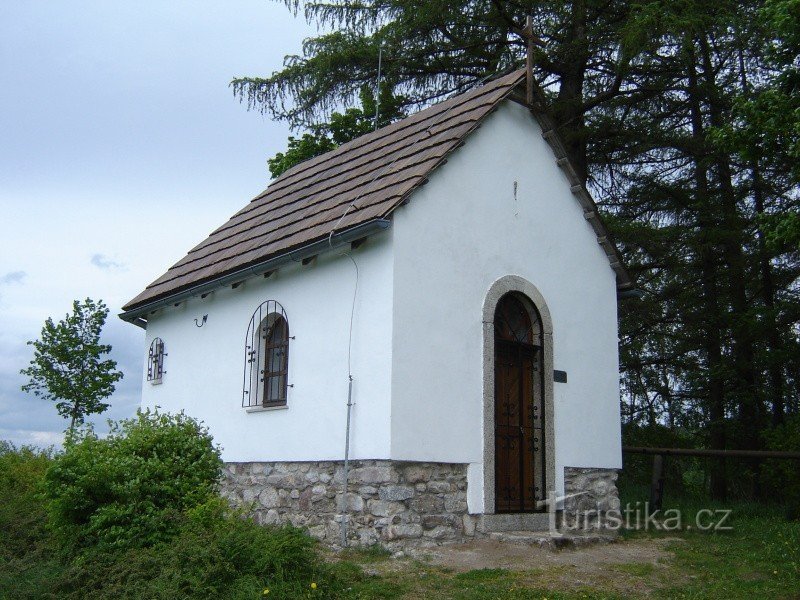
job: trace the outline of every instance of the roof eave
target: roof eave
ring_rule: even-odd
[[[288,263],[296,262],[386,230],[392,222],[387,219],[374,219],[334,234],[330,239],[326,237],[296,249],[289,251],[191,287],[144,303],[124,311],[117,316],[123,320],[143,328],[147,325],[147,315],[170,304],[176,304],[189,298],[204,294],[212,291],[276,269]]]
[[[569,159],[563,142],[560,137],[552,120],[542,112],[526,105],[530,112],[537,120],[542,130],[542,136],[548,144],[555,155],[557,164],[565,174],[570,184],[571,191],[582,207],[584,212],[584,217],[593,229],[597,238],[598,243],[605,253],[616,276],[617,292],[623,292],[635,289],[635,281],[625,266],[621,253],[614,242],[609,230],[600,213],[597,205]],[[511,101],[520,102],[513,95]]]
[[[450,155],[464,144],[469,136],[482,125],[483,121],[494,112],[503,101],[507,100],[521,104],[526,107],[537,120],[542,130],[542,135],[555,155],[557,164],[564,172],[570,183],[570,189],[584,210],[584,217],[594,230],[598,243],[605,253],[616,278],[617,293],[624,293],[635,289],[635,281],[625,266],[623,258],[612,237],[593,198],[586,188],[568,157],[563,142],[550,118],[541,111],[528,105],[526,101],[518,97],[515,91],[524,85],[524,79],[509,88],[505,94],[499,98],[493,107],[462,136],[461,140],[446,152],[438,163],[432,167],[426,176],[404,194],[400,200],[386,212],[387,217],[400,206],[406,204],[413,193],[422,185],[427,183],[431,174],[447,161]]]

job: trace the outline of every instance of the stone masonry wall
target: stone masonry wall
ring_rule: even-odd
[[[611,515],[619,515],[620,503],[616,486],[617,470],[611,469],[565,467],[564,473],[565,491],[565,497],[560,529],[577,532],[586,531],[612,531],[608,518]]]
[[[382,460],[368,460],[350,462],[348,495],[342,498],[343,462],[330,462],[225,463],[220,493],[233,504],[247,507],[259,524],[289,523],[308,530],[311,535],[330,545],[338,545],[341,540],[341,522],[343,509],[346,505],[348,517],[348,541],[362,546],[377,543],[389,546],[457,541],[463,538],[466,526],[471,535],[471,521],[467,513],[467,464],[401,462]]]

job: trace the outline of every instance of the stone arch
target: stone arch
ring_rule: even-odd
[[[496,308],[501,298],[509,293],[517,293],[533,312],[537,313],[542,325],[544,360],[544,383],[543,387],[545,422],[545,479],[548,492],[555,488],[555,442],[553,384],[553,327],[551,315],[543,296],[535,286],[524,278],[514,275],[507,275],[498,279],[490,286],[483,303],[483,442],[483,513],[492,515],[495,511],[495,376],[495,344],[494,321]]]

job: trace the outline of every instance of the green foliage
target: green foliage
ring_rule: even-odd
[[[40,485],[45,472],[53,460],[50,452],[28,447],[16,448],[8,442],[0,441],[0,562],[9,561],[36,546],[46,537],[42,524],[46,519],[46,510],[40,495]]]
[[[171,533],[155,543],[96,544],[79,554],[59,552],[57,541],[65,542],[62,529],[57,540],[50,535],[46,499],[41,489],[53,483],[44,479],[63,458],[29,448],[19,449],[0,441],[0,598],[40,600],[44,598],[81,600],[115,598],[137,600],[215,598],[237,600],[263,597],[263,589],[270,589],[268,597],[281,599],[342,597],[345,589],[362,579],[361,572],[327,566],[317,554],[315,542],[299,530],[291,527],[262,527],[230,509],[222,499],[213,495],[200,504],[173,500],[169,515]],[[157,451],[165,465],[173,461],[172,452],[194,451],[185,444],[174,444],[175,435],[162,436],[165,425],[151,418],[149,425],[142,421],[130,430],[138,429],[140,441],[125,449],[135,452],[142,450],[154,460]],[[198,482],[199,494],[185,488],[180,492],[163,485],[155,486],[167,493],[186,493],[197,498],[208,490],[205,482]],[[116,525],[109,525],[121,540],[130,540],[132,534],[120,532]],[[186,476],[185,468],[176,470],[166,466],[178,479]],[[143,435],[142,429],[156,429],[155,435]],[[132,522],[131,526],[142,534],[142,527]],[[69,531],[82,535],[74,526]],[[94,487],[86,493],[99,492]],[[107,502],[119,504],[109,497]]]
[[[176,598],[199,599],[211,598],[230,599],[250,599],[262,597],[264,588],[269,590],[268,598],[289,599],[308,597],[330,598],[337,587],[335,578],[317,555],[314,541],[299,530],[291,527],[262,527],[227,510],[222,500],[216,499],[195,508],[182,518],[173,536],[165,542],[145,548],[131,548],[118,552],[94,551],[83,561],[73,562],[65,571],[58,586],[59,597],[81,599],[102,598],[159,599],[170,600]],[[316,590],[311,589],[311,582],[316,584]]]
[[[622,446],[688,448],[699,447],[702,441],[684,431],[671,428],[658,424],[640,426],[635,423],[627,423],[622,425]],[[683,457],[676,459],[667,456],[664,465],[666,486],[675,494],[697,497],[707,497],[706,481],[704,481],[703,470],[705,464],[702,459]],[[651,481],[653,456],[623,453],[623,461],[624,485],[648,490]]]
[[[51,523],[63,543],[72,549],[97,547],[118,548],[151,546],[174,535],[182,514],[214,497],[221,466],[220,454],[206,428],[185,414],[171,415],[148,411],[137,413],[136,417],[113,424],[109,436],[100,439],[91,429],[76,434],[68,440],[65,450],[47,471],[45,480]]]
[[[74,301],[72,313],[56,324],[50,317],[46,321],[39,340],[27,342],[36,349],[30,366],[20,372],[29,377],[29,381],[22,389],[44,399],[56,401],[57,410],[62,417],[70,419],[70,429],[83,422],[86,415],[104,412],[109,406],[102,401],[114,392],[116,384],[124,374],[116,369],[116,361],[102,358],[111,351],[111,345],[100,344],[100,334],[109,311],[102,301],[96,302],[88,298],[84,302]]]
[[[124,598],[142,600],[185,598],[254,599],[268,589],[268,597],[281,599],[342,597],[345,587],[358,581],[360,574],[331,568],[318,556],[315,541],[293,527],[262,527],[232,509],[215,493],[221,465],[219,453],[206,429],[190,417],[148,411],[113,425],[109,436],[102,440],[89,429],[69,435],[64,452],[57,455],[0,443],[0,598],[29,599],[89,599]]]
[[[288,139],[288,149],[284,152],[279,152],[272,158],[268,159],[268,167],[273,178],[276,178],[292,167],[311,158],[325,153],[335,148],[335,144],[325,134],[309,133],[304,133],[299,139],[291,135]]]
[[[733,119],[719,130],[719,138],[726,148],[751,162],[757,162],[790,176],[790,184],[800,184],[800,26],[800,0],[766,0],[758,14],[770,36],[765,40],[763,59],[769,71],[769,77],[744,82],[733,103]],[[771,244],[779,253],[800,251],[800,213],[796,204],[789,203],[784,208],[762,216],[761,223]]]
[[[800,252],[800,212],[794,211],[787,211],[780,214],[770,215],[761,221],[764,230],[770,245],[777,249],[778,253]]]
[[[474,83],[488,75],[524,64],[525,46],[519,35],[527,15],[533,15],[537,35],[544,43],[536,54],[537,67],[551,82],[577,71],[569,63],[586,55],[587,44],[593,59],[587,79],[593,91],[604,93],[615,86],[616,72],[624,72],[651,26],[649,21],[659,10],[623,2],[584,1],[578,8],[562,2],[453,2],[444,0],[369,2],[354,3],[344,0],[323,3],[286,0],[285,4],[295,12],[302,6],[306,18],[329,30],[304,42],[302,55],[286,56],[284,68],[268,77],[241,77],[230,82],[235,95],[250,106],[296,125],[306,125],[323,118],[338,105],[349,102],[361,87],[376,80],[379,48],[383,47],[383,73],[405,97],[404,106],[420,107]],[[617,53],[621,37],[623,52]]]
[[[800,461],[788,460],[766,460],[763,466],[763,472],[765,476],[765,483],[773,489],[780,490],[789,503],[790,515],[796,519],[800,519]],[[766,446],[771,450],[800,452],[800,415],[794,415],[779,426],[765,433]]]
[[[292,167],[304,161],[327,152],[366,133],[374,130],[376,123],[376,107],[373,91],[367,86],[363,86],[360,91],[361,108],[349,108],[342,113],[334,112],[331,116],[329,123],[311,127],[311,132],[304,133],[300,138],[289,136],[286,153],[278,153],[268,161],[269,170],[274,179]],[[381,127],[403,116],[402,106],[403,98],[394,96],[389,85],[381,85],[380,108],[376,126]]]
[[[0,598],[47,598],[51,582],[58,578],[61,570],[47,526],[47,510],[41,491],[44,474],[52,461],[52,452],[28,447],[16,448],[8,442],[0,441]]]

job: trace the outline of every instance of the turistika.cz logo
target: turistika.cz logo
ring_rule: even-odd
[[[667,531],[689,530],[694,529],[702,531],[728,531],[733,529],[729,523],[732,511],[728,509],[702,509],[693,514],[687,514],[679,509],[651,510],[649,502],[627,503],[624,508],[603,509],[598,503],[594,508],[588,508],[578,505],[577,509],[563,511],[558,519],[557,507],[562,506],[565,501],[585,495],[587,491],[563,496],[552,494],[548,503],[550,518],[550,529],[552,534],[601,532],[617,531],[622,529],[646,531],[650,530]]]

